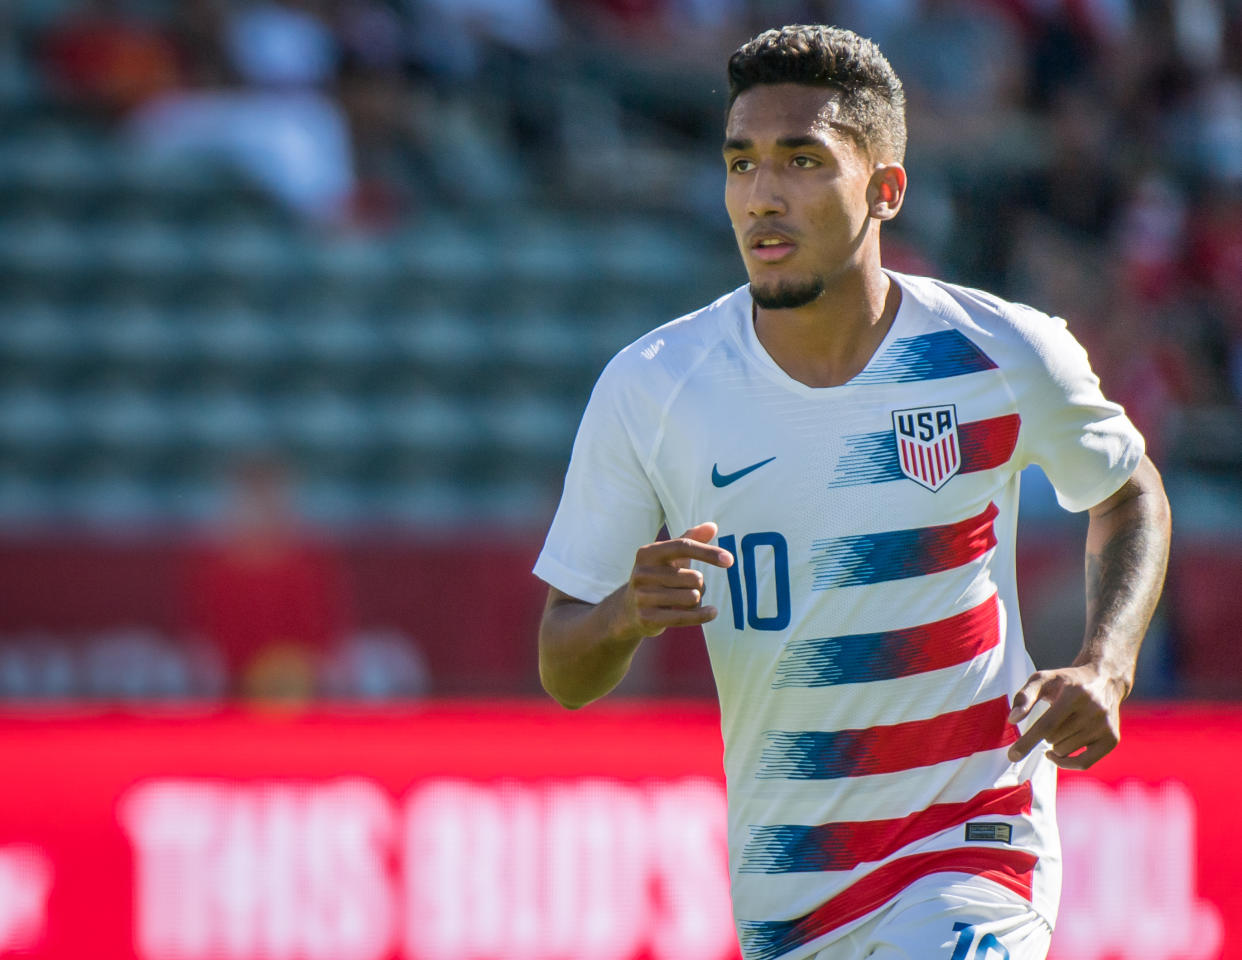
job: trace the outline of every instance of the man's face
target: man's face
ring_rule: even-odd
[[[751,283],[754,302],[766,309],[794,308],[812,303],[838,274],[855,261],[865,235],[869,212],[868,187],[874,165],[838,120],[839,94],[829,89],[798,84],[754,86],[737,97],[728,116],[724,154],[727,170],[725,202]]]

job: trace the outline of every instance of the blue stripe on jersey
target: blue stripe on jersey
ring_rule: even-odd
[[[1018,729],[1008,721],[1009,703],[1004,695],[965,708],[922,720],[857,729],[826,731],[765,731],[766,741],[755,774],[756,779],[828,780],[896,772],[931,765],[1012,744],[1018,737]]]
[[[834,488],[899,480],[904,477],[899,460],[897,447],[892,429],[872,433],[844,436],[846,450],[839,459],[833,477],[827,486]]]
[[[883,384],[940,379],[997,368],[997,364],[993,361],[968,338],[955,329],[917,336],[897,339],[852,380],[852,384]]]
[[[907,672],[901,664],[896,663],[894,655],[903,652],[901,639],[888,631],[837,637],[794,640],[790,642],[777,666],[777,678],[771,685],[775,688],[798,687],[819,687],[881,680],[903,675]]]
[[[743,956],[747,960],[773,960],[822,934],[810,931],[805,917],[786,921],[750,921],[744,920],[739,922],[740,943]]]
[[[872,584],[917,576],[925,573],[926,555],[919,552],[919,530],[899,530],[867,535],[813,541],[812,569],[813,573],[812,589],[821,590],[839,587]]]
[[[825,780],[851,777],[859,774],[861,744],[866,731],[846,730],[842,731],[766,731],[767,740],[756,775],[757,779]]]
[[[982,513],[954,524],[816,540],[812,542],[812,590],[878,583],[924,575],[960,566],[981,556],[996,544],[992,523],[997,513],[996,505],[990,503]]]
[[[819,687],[892,679],[965,663],[1000,643],[997,600],[994,594],[974,607],[937,621],[889,631],[822,638],[796,639],[789,642],[778,665],[773,687]]]
[[[1031,814],[1032,785],[1028,780],[1015,786],[985,788],[966,801],[937,803],[899,818],[857,821],[839,821],[813,825],[787,824],[751,826],[751,836],[742,855],[740,873],[767,874],[853,870],[861,863],[881,861],[913,842],[981,817],[1005,817]]]

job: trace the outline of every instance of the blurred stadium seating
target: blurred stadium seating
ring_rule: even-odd
[[[577,419],[595,377],[611,353],[648,328],[707,302],[744,279],[719,201],[718,143],[723,58],[751,29],[809,16],[872,27],[911,86],[913,195],[889,247],[895,266],[930,270],[1067,313],[1111,392],[1126,401],[1170,478],[1189,560],[1175,563],[1170,614],[1153,642],[1152,690],[1242,695],[1242,676],[1212,656],[1228,618],[1202,612],[1242,578],[1242,561],[1196,539],[1242,527],[1242,227],[1219,214],[1242,207],[1242,27],[1237,9],[1167,0],[1151,4],[955,2],[691,3],[527,2],[482,20],[446,3],[267,4],[31,1],[0,12],[0,537],[9,591],[42,570],[57,587],[26,594],[0,612],[0,695],[207,695],[224,683],[150,585],[168,557],[223,523],[231,465],[260,451],[284,459],[297,477],[298,510],[350,559],[361,632],[396,628],[422,647],[401,681],[376,687],[375,670],[359,663],[324,686],[335,693],[514,692],[534,689],[529,639],[540,592],[526,572],[557,495]],[[299,207],[249,167],[211,153],[164,155],[134,130],[135,110],[181,91],[274,97],[260,66],[230,49],[249,12],[275,6],[318,30],[330,67],[294,78],[347,120],[351,190],[339,209]],[[970,18],[1009,59],[965,89],[916,37]],[[467,667],[453,619],[472,599],[436,582],[440,562],[470,571],[473,586],[515,599],[506,614],[476,621],[475,653],[496,668]],[[674,651],[636,673],[635,691],[704,692],[702,658]],[[131,602],[96,620],[71,612],[107,566],[133,571]],[[130,44],[126,70],[84,67],[72,54],[80,36]],[[1038,624],[1080,603],[1055,576],[1027,602]],[[1076,526],[1057,521],[1037,492],[1029,509],[1044,536],[1072,559]],[[419,576],[432,577],[399,612],[379,601]],[[972,123],[946,139],[944,119],[970,102]],[[75,550],[79,581],[58,576]],[[1036,651],[1057,642],[1035,628]],[[1080,184],[1100,186],[1087,205]]]

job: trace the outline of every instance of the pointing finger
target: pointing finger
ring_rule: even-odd
[[[683,568],[691,561],[700,561],[718,567],[727,567],[732,565],[733,557],[728,551],[713,545],[690,539],[676,539],[661,542],[644,549],[651,551],[647,555],[647,562]]]
[[[1010,723],[1016,723],[1028,716],[1034,706],[1044,695],[1044,685],[1050,680],[1042,672],[1037,672],[1030,677],[1026,683],[1013,697],[1012,708],[1008,718]]]
[[[709,521],[692,526],[681,537],[658,542],[644,547],[640,553],[644,553],[651,561],[685,568],[689,561],[696,560],[720,567],[730,567],[733,563],[733,557],[730,552],[720,547],[711,545],[710,541],[717,535],[718,529],[717,524]]]
[[[718,525],[710,521],[697,524],[691,527],[682,535],[682,539],[688,539],[708,543],[715,538],[718,532]]]
[[[683,535],[682,540],[697,541],[709,545],[711,540],[715,539],[718,533],[718,525],[710,520],[691,527]],[[733,555],[722,548],[715,548],[718,552],[718,559],[706,561],[714,565],[727,568],[733,564]]]
[[[1069,700],[1060,699],[1053,703],[1051,707],[1032,724],[1009,749],[1008,756],[1011,762],[1016,762],[1023,758],[1042,740],[1050,741],[1059,734],[1059,728],[1073,710],[1073,705]],[[1051,684],[1044,686],[1039,697],[1032,704],[1040,699],[1047,699],[1051,691]],[[1030,715],[1028,709],[1024,715]]]

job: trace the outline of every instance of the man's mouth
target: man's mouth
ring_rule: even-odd
[[[796,244],[785,237],[771,236],[761,238],[751,244],[751,254],[758,259],[768,262],[774,262],[783,259],[792,253],[796,248]]]

